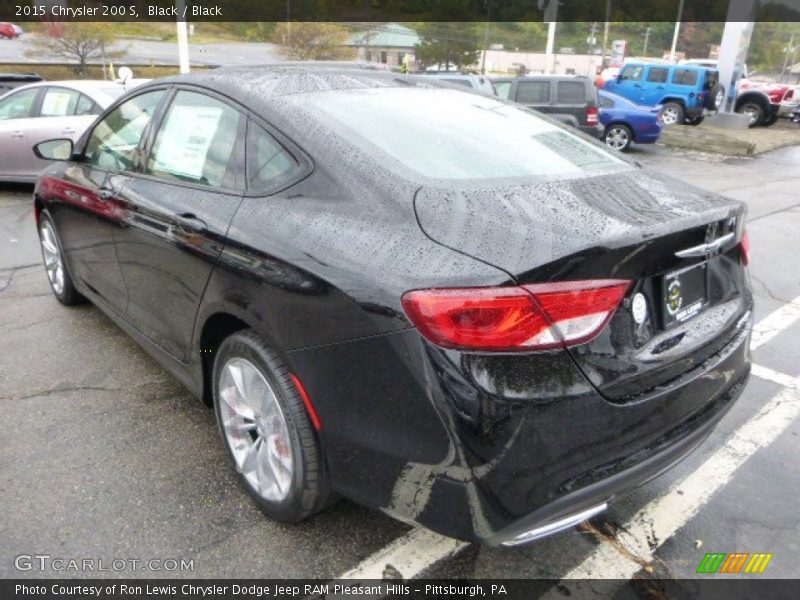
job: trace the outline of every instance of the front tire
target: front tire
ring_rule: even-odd
[[[736,112],[747,116],[749,120],[749,127],[754,127],[758,125],[762,122],[764,116],[764,112],[761,106],[753,102],[747,102],[736,109]]]
[[[613,124],[606,129],[604,136],[604,141],[608,147],[618,151],[627,151],[632,143],[633,135],[631,129],[625,125],[621,124]]]
[[[777,113],[775,113],[768,117],[767,117],[762,121],[761,126],[766,127],[768,127],[774,125],[777,121],[779,117]]]
[[[69,306],[84,303],[86,300],[75,288],[64,258],[63,249],[52,218],[48,210],[43,210],[40,215],[38,228],[40,243],[44,264],[51,289],[57,300],[64,305]]]
[[[317,512],[325,506],[329,493],[321,447],[303,402],[283,361],[253,330],[243,330],[225,339],[216,354],[213,371],[213,390],[215,413],[225,446],[242,483],[257,505],[268,516],[281,522],[297,522]]]

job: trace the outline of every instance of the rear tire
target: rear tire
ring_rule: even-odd
[[[705,108],[716,111],[720,109],[724,100],[724,87],[720,84],[716,84],[709,92],[705,104]]]
[[[754,127],[760,124],[764,117],[764,112],[761,106],[753,102],[746,102],[737,108],[736,112],[744,115],[749,118],[749,127]]]
[[[86,299],[75,288],[65,260],[61,243],[53,220],[48,210],[44,210],[40,213],[38,229],[43,260],[51,289],[57,300],[65,306],[70,306],[85,303]]]
[[[282,522],[298,522],[321,510],[326,504],[330,495],[321,447],[301,397],[280,357],[253,330],[244,330],[233,334],[224,340],[215,356],[212,379],[214,407],[223,442],[242,483],[258,507],[269,517]]]
[[[633,135],[631,130],[628,126],[617,123],[609,126],[605,131],[603,139],[607,146],[615,150],[624,152],[629,149],[633,139]]]
[[[665,125],[683,124],[685,119],[685,111],[683,106],[676,102],[666,102],[662,109],[662,120]]]

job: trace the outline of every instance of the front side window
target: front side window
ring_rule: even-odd
[[[477,180],[520,177],[544,178],[609,170],[628,169],[628,165],[599,146],[572,133],[527,109],[495,99],[442,88],[376,88],[371,89],[299,94],[288,99],[291,104],[305,110],[334,135],[361,147],[364,153],[389,166],[398,163],[424,177],[443,180]],[[380,151],[386,158],[377,158]]]
[[[584,104],[586,101],[586,93],[584,83],[581,81],[559,81],[557,84],[557,102],[564,104]]]
[[[146,172],[161,178],[231,189],[242,187],[238,179],[242,171],[239,161],[240,154],[237,150],[237,145],[243,138],[245,118],[238,110],[216,99],[200,93],[181,90],[176,95],[161,125],[150,157],[147,162]]]
[[[36,99],[40,88],[30,88],[32,89],[23,90],[13,93],[0,101],[0,120],[28,118],[32,116]]]
[[[157,90],[136,96],[120,105],[99,122],[90,135],[84,154],[88,163],[103,168],[115,170],[128,170],[132,168],[138,145],[143,134],[165,92],[164,90]]]
[[[648,82],[661,83],[666,83],[668,74],[668,69],[659,67],[651,67],[648,72],[647,79]]]
[[[679,85],[694,86],[697,82],[697,70],[680,69],[676,69],[673,75],[672,83]]]
[[[298,170],[299,166],[294,157],[271,135],[261,126],[251,121],[248,131],[247,152],[247,168],[248,190],[258,192],[263,192],[274,188]]]
[[[522,103],[544,103],[549,102],[550,96],[550,81],[522,81],[518,83],[516,101]]]
[[[639,66],[630,66],[623,69],[620,75],[621,79],[624,80],[638,81],[642,79],[643,67]]]

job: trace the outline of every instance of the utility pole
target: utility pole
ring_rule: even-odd
[[[178,15],[176,23],[176,27],[179,61],[179,67],[180,73],[190,73],[190,71],[187,24],[184,17],[185,5],[185,0],[176,0],[175,4]]]
[[[609,30],[609,24],[611,16],[611,0],[606,0],[606,7],[604,27],[603,36],[603,42],[601,62],[602,67],[605,68],[606,66],[606,57],[608,44]]]
[[[544,12],[545,21],[548,23],[548,32],[546,50],[546,73],[553,74],[555,70],[554,49],[558,0],[549,0],[548,4]]]
[[[789,55],[793,50],[793,46],[794,32],[792,32],[790,36],[790,40],[788,45],[785,49],[785,58],[780,78],[780,83],[784,82],[784,78],[789,60]]]
[[[684,0],[680,0],[676,22],[673,37],[670,54],[670,62],[674,64],[676,61],[676,48],[678,36],[679,34],[684,4]]]
[[[488,1],[487,6],[487,20],[485,24],[482,58],[481,63],[481,74],[485,75],[486,56],[488,48],[489,40],[489,32],[491,21],[491,15],[492,3]]]
[[[645,31],[644,36],[644,42],[643,51],[642,53],[643,57],[646,57],[648,44],[649,39],[652,28],[648,26]]]

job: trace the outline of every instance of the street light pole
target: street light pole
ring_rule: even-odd
[[[793,50],[793,46],[794,32],[792,32],[790,36],[790,40],[788,45],[785,50],[785,58],[780,78],[780,83],[784,82],[784,79],[789,59],[789,55]]]
[[[648,43],[651,31],[652,28],[648,26],[645,31],[644,38],[644,43],[642,55],[645,57],[647,56],[647,51]]]

